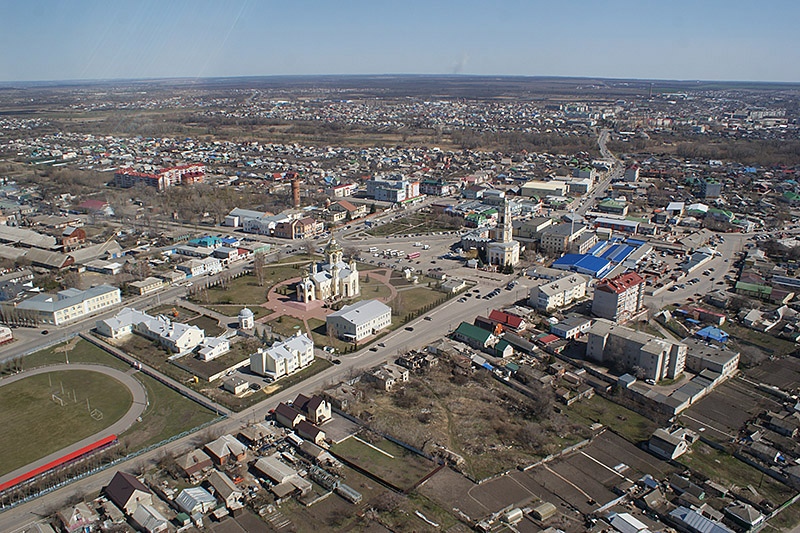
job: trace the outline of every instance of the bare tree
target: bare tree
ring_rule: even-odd
[[[253,271],[259,286],[263,286],[265,281],[266,273],[265,271],[266,267],[266,257],[264,253],[259,252],[255,254],[253,265]]]

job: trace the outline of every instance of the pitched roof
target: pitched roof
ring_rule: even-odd
[[[148,494],[152,493],[144,484],[131,474],[119,470],[114,476],[109,484],[105,488],[105,493],[109,499],[119,507],[123,509],[135,491],[142,491]]]
[[[489,315],[489,319],[511,327],[516,329],[520,327],[523,323],[523,319],[515,315],[501,311],[497,310],[492,310]]]
[[[637,272],[627,272],[610,279],[605,280],[598,283],[596,290],[613,293],[620,294],[635,286],[638,286],[645,281]]]
[[[455,333],[468,338],[473,339],[482,343],[486,343],[490,338],[492,333],[479,327],[462,321]]]

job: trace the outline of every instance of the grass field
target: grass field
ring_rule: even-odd
[[[99,364],[126,371],[131,366],[99,348],[81,339],[75,338],[67,343],[58,345],[26,356],[23,361],[24,370],[47,365],[66,363],[67,356],[71,363],[80,363]],[[65,353],[64,346],[73,346]]]
[[[188,322],[191,325],[195,325],[204,330],[207,337],[215,337],[221,334],[225,331],[222,327],[220,327],[217,320],[206,315],[202,315]]]
[[[375,299],[381,299],[388,298],[391,294],[391,289],[382,282],[371,278],[368,280],[364,278],[360,280],[360,295],[347,303],[353,303],[357,301]]]
[[[53,372],[32,376],[0,388],[0,425],[3,429],[3,437],[0,441],[0,474],[5,474],[96,433],[111,425],[125,414],[131,406],[132,398],[130,391],[117,380],[97,372],[71,371]],[[98,409],[102,414],[102,419],[97,420],[91,416],[87,407],[87,398],[91,409]],[[64,403],[63,407],[51,397],[55,393]]]
[[[398,307],[400,317],[401,316],[414,312],[445,298],[445,294],[422,286],[402,290],[398,292],[399,303]]]
[[[161,305],[147,310],[147,313],[152,316],[156,316],[160,314],[163,314],[169,317],[173,320],[181,322],[186,322],[198,316],[198,313],[194,311],[181,306]],[[177,316],[175,316],[174,312],[177,312]]]
[[[416,212],[406,216],[400,218],[400,219],[380,225],[366,232],[369,235],[376,237],[381,237],[400,234],[400,235],[411,234],[427,234],[435,232],[450,231],[461,229],[461,225],[454,222],[449,222],[443,217],[431,214]]]
[[[699,441],[692,445],[690,453],[681,456],[678,460],[692,469],[725,486],[733,486],[738,487],[746,493],[748,485],[752,486],[755,490],[768,499],[776,506],[780,505],[793,496],[795,492],[782,484],[732,456],[727,453],[715,449],[700,441]]]
[[[611,428],[630,442],[635,444],[648,439],[652,433],[657,427],[656,423],[628,409],[595,394],[590,400],[578,402],[566,409],[567,414],[574,422],[588,426],[596,421]]]
[[[141,373],[136,373],[136,378],[143,383],[147,391],[148,401],[148,406],[142,417],[142,421],[136,424],[120,436],[120,440],[127,446],[128,452],[132,452],[199,426],[215,418],[216,414],[170,389],[164,386],[154,379]]]
[[[734,324],[730,322],[726,322],[721,328],[728,333],[735,340],[741,339],[744,342],[756,345],[763,350],[778,357],[781,357],[793,353],[796,349],[795,343],[775,337],[769,334],[757,331]]]
[[[267,281],[260,287],[254,275],[244,275],[229,281],[224,288],[220,285],[204,290],[199,291],[191,296],[191,300],[197,304],[220,305],[232,304],[257,306],[266,301],[267,292],[273,283]],[[285,271],[286,276],[280,280],[299,275],[297,270],[291,267],[277,267],[267,266],[267,272],[278,271],[277,278],[281,278],[280,272]]]
[[[402,489],[407,489],[411,487],[435,467],[432,462],[418,456],[387,440],[383,439],[376,442],[371,446],[356,438],[351,437],[332,447],[332,451],[347,459],[376,476]]]

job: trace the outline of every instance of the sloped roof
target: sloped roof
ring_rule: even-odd
[[[131,474],[119,470],[114,476],[109,484],[105,488],[105,494],[110,500],[120,508],[124,508],[136,490],[151,494],[151,492],[144,484]]]

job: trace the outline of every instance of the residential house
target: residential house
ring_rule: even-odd
[[[491,332],[466,322],[461,322],[453,334],[453,338],[475,348],[483,350],[488,349],[496,344],[498,340],[496,336]]]
[[[70,506],[58,512],[57,516],[62,524],[65,532],[68,533],[80,532],[93,530],[99,521],[100,516],[83,501],[73,506]]]
[[[588,332],[592,324],[591,320],[579,315],[571,316],[554,324],[551,325],[550,330],[551,333],[561,338],[568,339],[574,339],[579,337]]]
[[[279,423],[288,428],[293,429],[302,421],[306,420],[305,415],[293,406],[280,402],[274,412],[275,420]]]
[[[144,295],[160,290],[163,286],[163,280],[155,277],[149,277],[141,281],[130,282],[129,286],[136,291],[137,294]]]
[[[132,514],[132,520],[140,529],[146,533],[160,533],[169,530],[169,523],[165,517],[154,507],[150,504],[143,504],[138,506]]]
[[[298,394],[292,405],[302,413],[303,413],[310,422],[319,425],[331,419],[331,408],[330,403],[320,396],[315,396],[308,397],[302,394]]]
[[[527,325],[524,319],[516,315],[498,310],[495,309],[491,311],[488,317],[489,320],[497,324],[501,324],[504,330],[511,330],[517,332],[524,330],[527,326]]]
[[[691,533],[734,533],[732,530],[720,523],[704,516],[698,512],[686,507],[680,506],[673,510],[669,514],[669,519],[682,529]]]
[[[214,489],[214,493],[224,504],[229,509],[237,509],[243,507],[242,500],[243,494],[227,475],[215,469],[209,475],[205,481]]]
[[[366,382],[374,383],[379,388],[386,391],[392,390],[395,384],[409,381],[409,373],[408,369],[402,367],[391,363],[386,363],[368,371],[363,375],[362,379]]]
[[[219,465],[224,465],[231,461],[239,463],[245,460],[247,447],[231,435],[226,434],[207,444],[203,447],[207,454],[211,457],[212,461]]]
[[[62,232],[58,240],[59,244],[66,250],[76,247],[86,241],[86,234],[84,229],[79,227],[67,226]]]
[[[216,499],[208,491],[201,487],[190,487],[181,491],[175,501],[179,508],[191,516],[197,513],[205,514],[216,507]]]
[[[301,420],[295,428],[297,435],[318,445],[324,444],[326,437],[324,431],[319,428],[307,420]]]
[[[735,501],[723,509],[724,514],[730,519],[732,523],[746,531],[757,531],[766,525],[766,517],[751,505],[740,501]]]
[[[648,442],[648,450],[659,457],[666,460],[673,460],[687,452],[690,446],[697,438],[696,434],[684,428],[679,428],[672,430],[658,428],[653,433]]]
[[[203,469],[212,467],[212,459],[201,449],[193,449],[176,459],[176,462],[186,477],[190,478],[203,471]]]
[[[153,501],[152,496],[152,492],[140,481],[133,475],[121,471],[117,471],[110,483],[104,488],[104,492],[108,499],[129,516],[141,505],[152,505]]]

